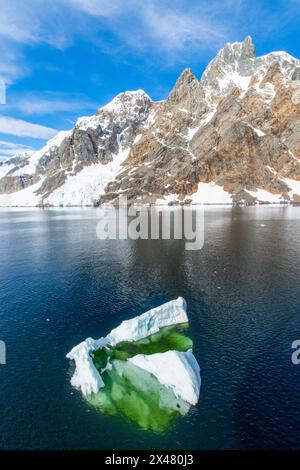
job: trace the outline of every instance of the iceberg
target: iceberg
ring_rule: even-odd
[[[102,411],[114,414],[120,411],[131,419],[137,420],[142,427],[157,430],[166,426],[174,415],[187,413],[191,405],[196,405],[199,399],[201,382],[200,369],[192,350],[192,341],[184,333],[188,326],[188,320],[185,300],[180,297],[129,320],[124,321],[106,336],[99,339],[88,338],[76,346],[67,354],[67,358],[75,361],[75,371],[71,379],[71,385],[80,390],[89,403]]]

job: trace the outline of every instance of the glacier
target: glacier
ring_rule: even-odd
[[[107,350],[129,342],[134,343],[150,337],[169,327],[188,323],[185,300],[181,297],[152,309],[134,318],[124,321],[106,336],[96,340],[89,338],[76,346],[65,356],[75,362],[75,371],[71,379],[71,385],[80,390],[85,397],[95,394],[106,385],[101,375],[112,368],[109,357],[105,366],[99,371],[95,365],[93,355],[96,351]],[[124,361],[125,364],[131,364],[147,372],[156,378],[158,382],[172,391],[177,398],[182,400],[190,405],[194,405],[198,402],[201,383],[200,368],[190,348],[186,351],[171,350],[152,354],[137,354]]]

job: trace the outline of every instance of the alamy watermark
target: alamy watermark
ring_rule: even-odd
[[[300,363],[300,340],[294,340],[292,344],[292,349],[294,349],[295,350],[292,355],[291,360],[294,366],[295,365],[299,365]]]
[[[154,240],[185,240],[185,250],[200,250],[204,244],[204,209],[199,205],[195,210],[190,206],[178,206],[174,207],[156,206],[145,207],[134,204],[128,205],[126,197],[120,197],[118,207],[108,204],[97,209],[97,217],[100,219],[96,229],[97,237],[102,240],[125,240],[127,239],[136,240],[140,239],[145,240],[149,239]]]
[[[0,365],[5,365],[6,363],[6,345],[4,341],[0,340]]]

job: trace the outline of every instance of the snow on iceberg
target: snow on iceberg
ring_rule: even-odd
[[[166,328],[188,323],[188,319],[186,311],[186,302],[182,297],[164,304],[130,320],[123,321],[118,327],[114,329],[105,337],[96,340],[89,338],[73,348],[68,354],[67,358],[74,360],[76,368],[70,384],[82,391],[84,396],[95,394],[106,385],[100,375],[112,367],[109,356],[105,365],[100,368],[95,366],[94,353],[101,351],[109,351],[118,346],[129,342],[136,343],[146,338],[153,337]],[[125,359],[125,364],[129,362],[137,367],[150,373],[163,385],[172,390],[176,397],[192,405],[196,404],[199,398],[201,380],[200,375],[200,369],[191,349],[184,351],[173,350],[151,354],[138,354]]]
[[[155,376],[160,383],[172,389],[176,397],[180,398],[193,406],[198,402],[200,391],[201,380],[200,377],[200,368],[191,350],[186,351],[188,352],[171,351],[149,355],[137,355],[129,359],[130,362],[139,367],[146,370]]]
[[[90,353],[100,348],[105,347],[106,343],[105,338],[100,338],[98,341],[91,338],[87,338],[86,340],[76,346],[67,354],[67,358],[75,361],[75,371],[71,379],[71,385],[81,390],[84,396],[88,395],[92,393],[97,393],[100,388],[104,386],[104,383],[98,371],[94,365],[92,357]]]
[[[125,341],[136,341],[156,333],[162,328],[164,327],[182,323],[187,323],[188,319],[186,311],[186,301],[180,297],[175,300],[166,303],[158,307],[154,308],[139,316],[129,320],[124,321],[116,328],[111,331],[107,337],[111,345],[115,345],[118,343]]]

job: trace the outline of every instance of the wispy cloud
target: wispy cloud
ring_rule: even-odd
[[[171,2],[158,0],[149,0],[144,2],[129,0],[125,3],[119,0],[110,2],[99,0],[64,0],[74,8],[95,17],[105,18],[113,32],[123,40],[125,45],[137,50],[144,49],[158,48],[159,53],[166,53],[174,55],[177,51],[193,50],[197,47],[211,49],[223,43],[230,29],[229,23],[223,20],[227,10],[234,8],[234,3],[230,0],[225,0],[220,9],[220,2],[204,0],[199,4],[199,2],[184,2],[177,0]]]
[[[147,40],[144,45],[146,47],[153,43],[167,53],[174,52],[172,53],[198,49],[198,51],[204,48],[210,50],[217,46],[222,45],[226,38],[228,31],[228,27],[217,19],[213,17],[213,8],[208,12],[201,14],[196,7],[188,8],[183,11],[179,8],[165,7],[161,9],[158,2],[150,2],[148,6],[141,15],[141,19],[148,36]]]
[[[97,108],[97,104],[83,95],[79,94],[72,94],[48,92],[39,93],[34,92],[23,95],[11,95],[10,100],[6,107],[7,111],[16,110],[25,115],[49,115],[62,112],[63,113],[74,113],[77,115],[83,112],[95,111]]]
[[[10,135],[21,137],[29,137],[37,139],[49,139],[53,137],[58,131],[54,129],[43,126],[22,120],[4,116],[0,116],[0,133]]]
[[[54,47],[62,49],[71,45],[74,39],[79,36],[85,37],[104,49],[111,51],[110,47],[103,39],[101,33],[108,29],[119,41],[120,47],[133,51],[148,50],[149,54],[160,56],[174,56],[176,52],[192,52],[197,48],[211,50],[222,45],[229,32],[234,30],[234,25],[224,16],[228,14],[228,8],[234,9],[233,0],[225,0],[220,9],[220,2],[215,0],[202,0],[202,2],[173,0],[174,1],[147,0],[141,4],[139,0],[129,0],[125,1],[118,0],[30,0],[30,9],[24,0],[1,0],[0,29],[0,75],[10,82],[28,73],[29,69],[23,54],[23,46],[47,43]]]
[[[111,46],[103,37],[103,31],[109,31],[118,42],[118,46],[114,45],[115,49],[123,52],[120,57],[128,52],[144,52],[145,56],[162,62],[170,60],[181,62],[196,54],[216,52],[226,41],[240,39],[247,34],[263,35],[276,33],[298,14],[296,6],[299,0],[289,0],[278,2],[275,13],[269,1],[225,0],[221,2],[217,0],[146,0],[142,2],[138,0],[85,0],[30,0],[30,8],[25,0],[1,0],[0,29],[0,73],[7,81],[12,81],[29,72],[29,68],[23,53],[24,46],[45,43],[60,49],[70,46],[78,36],[84,37],[103,49],[112,53]]]
[[[64,27],[67,23],[65,14],[66,13],[62,0],[30,0],[30,6],[23,0],[1,0],[0,33],[3,39],[13,41],[24,44],[32,44],[44,42],[58,47],[62,47],[70,42],[70,29]],[[69,12],[69,21],[71,18],[71,13]],[[52,25],[51,29],[46,27]]]
[[[219,49],[226,41],[242,39],[246,34],[252,33],[256,36],[272,35],[277,32],[298,15],[297,8],[298,0],[289,0],[277,2],[275,12],[270,1],[223,0],[159,0],[109,0],[30,0],[30,8],[25,0],[1,0],[0,23],[0,75],[10,83],[30,72],[30,65],[26,61],[24,49],[27,45],[48,44],[56,48],[63,49],[71,45],[76,38],[83,37],[110,54],[115,50],[119,53],[116,57],[123,61],[126,53],[141,54],[144,60],[163,63],[183,63],[198,54],[200,61],[203,54],[205,60]],[[103,36],[104,31],[109,32],[114,39],[113,46]]]
[[[73,39],[72,12],[65,9],[64,0],[31,0],[29,4],[23,0],[1,0],[0,9],[0,78],[4,79],[8,84],[31,72],[24,55],[24,46],[45,43],[57,48],[64,48],[71,44]],[[67,20],[66,13],[68,14]]]
[[[6,159],[24,152],[28,152],[33,150],[32,147],[19,144],[12,142],[0,140],[0,159]]]
[[[162,61],[168,59],[180,62],[195,54],[215,52],[228,41],[242,40],[248,34],[267,39],[270,34],[277,34],[300,15],[298,7],[300,0],[288,0],[275,2],[275,6],[267,0],[255,0],[251,2],[246,0],[147,0],[142,2],[138,0],[110,0],[64,0],[65,4],[72,6],[73,10],[77,10],[90,16],[98,19],[102,27],[105,18],[105,27],[110,28],[114,35],[120,38],[123,48],[123,53],[126,47],[133,51],[147,51],[149,55],[159,57]]]
[[[84,12],[92,15],[101,16],[107,18],[115,18],[118,14],[118,16],[123,14],[129,10],[131,11],[136,9],[138,5],[138,2],[134,0],[127,0],[126,4],[123,0],[113,0],[109,1],[105,0],[65,0],[65,3],[80,10]]]

